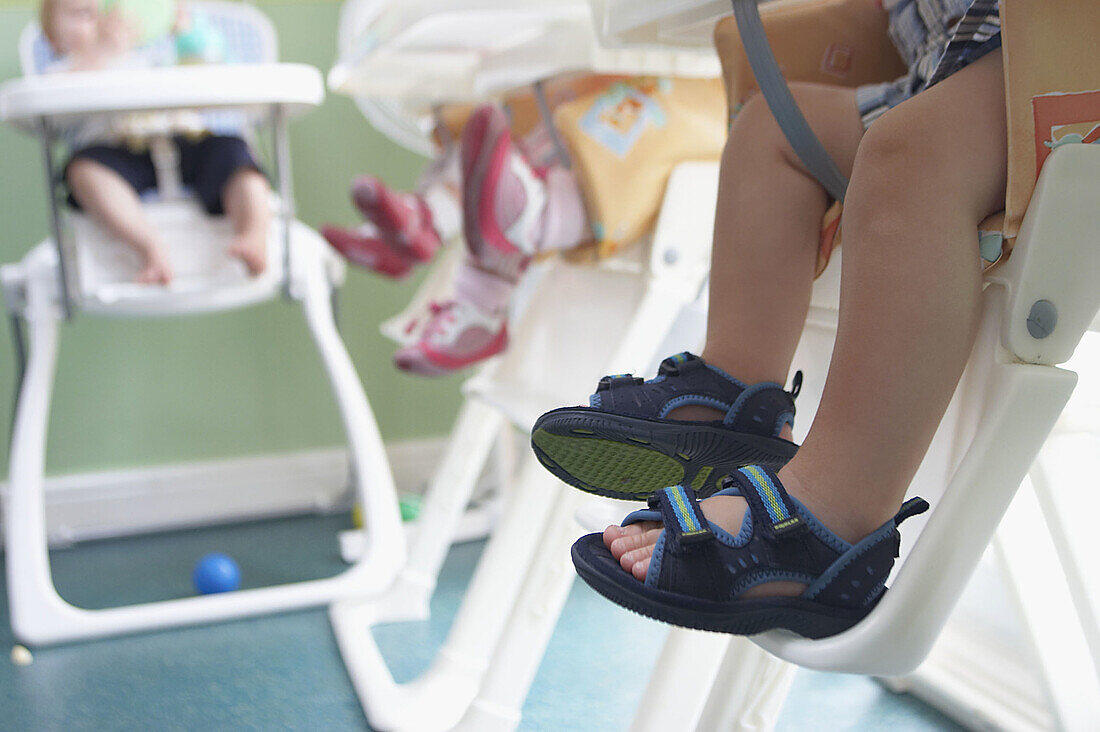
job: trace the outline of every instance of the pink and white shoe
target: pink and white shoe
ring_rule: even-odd
[[[348,262],[394,279],[401,279],[407,276],[418,262],[401,248],[381,236],[373,235],[362,229],[352,229],[325,225],[321,230],[323,236]]]
[[[357,178],[353,183],[351,192],[354,204],[368,220],[377,226],[383,239],[392,244],[397,252],[408,256],[415,261],[428,262],[442,244],[433,222],[431,211],[421,196],[416,194],[396,192],[387,187],[382,181],[372,176],[365,175]]]
[[[507,117],[501,109],[485,105],[474,112],[464,128],[461,150],[463,225],[467,244],[475,258],[495,269],[492,264],[497,258],[514,259],[516,254],[531,256],[539,249],[546,198],[546,186],[540,174],[534,170],[523,154],[513,143]]]
[[[443,303],[431,303],[431,316],[421,330],[417,341],[398,350],[394,357],[395,367],[403,371],[424,376],[440,376],[466,368],[502,352],[507,346],[508,340],[506,311],[486,312],[470,301],[453,300]]]

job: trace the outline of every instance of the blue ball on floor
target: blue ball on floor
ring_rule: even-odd
[[[194,586],[200,594],[209,594],[233,591],[239,589],[241,582],[240,568],[232,558],[224,554],[218,553],[212,553],[204,556],[196,563],[192,576]]]

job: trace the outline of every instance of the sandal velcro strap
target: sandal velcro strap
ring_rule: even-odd
[[[904,503],[894,518],[894,525],[899,525],[908,518],[924,513],[930,509],[930,506],[925,499],[918,497],[914,497]]]
[[[805,523],[796,511],[792,500],[776,476],[772,471],[757,465],[751,465],[740,469],[732,476],[750,507],[752,514],[767,535],[778,538],[798,535],[807,528]]]
[[[644,379],[628,373],[629,374],[623,374],[604,376],[598,381],[597,392],[609,390],[618,386],[635,386],[644,384]]]
[[[694,369],[705,368],[705,362],[697,356],[689,352],[684,351],[664,359],[661,363],[658,370],[658,374],[664,376],[675,376],[687,373]]]
[[[690,545],[713,538],[713,534],[692,489],[677,485],[666,488],[650,498],[650,505],[661,512],[665,532],[681,545]]]

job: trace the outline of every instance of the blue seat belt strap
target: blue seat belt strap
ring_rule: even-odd
[[[794,99],[779,67],[766,36],[757,5],[758,0],[732,0],[733,11],[745,51],[759,87],[775,119],[802,163],[834,199],[843,202],[848,182],[809,125]]]

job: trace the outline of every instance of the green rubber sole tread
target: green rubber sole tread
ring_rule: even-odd
[[[674,459],[649,448],[606,439],[562,436],[540,429],[533,436],[533,442],[563,470],[598,491],[622,494],[650,494],[664,487],[680,484],[685,476],[683,466]]]

